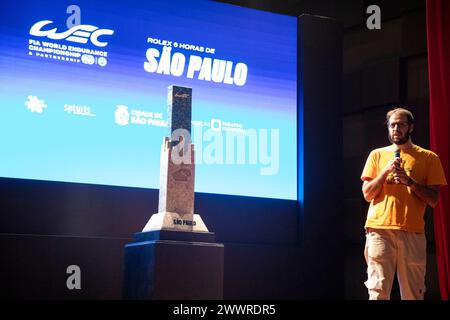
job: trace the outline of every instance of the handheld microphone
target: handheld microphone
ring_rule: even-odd
[[[400,149],[396,146],[395,150],[394,151],[394,157],[395,159],[400,158]],[[398,168],[399,168],[398,164],[397,167]]]

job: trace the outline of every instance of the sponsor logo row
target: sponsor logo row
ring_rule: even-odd
[[[114,114],[115,123],[120,126],[126,126],[130,124],[136,124],[163,127],[167,127],[167,121],[163,119],[163,114],[155,112],[132,109],[125,105],[117,105]],[[63,104],[64,112],[75,116],[96,117],[96,115],[89,105],[68,104]],[[29,95],[24,104],[31,113],[42,114],[48,109],[48,106],[44,99],[42,99],[34,95]]]
[[[163,114],[158,112],[148,111],[136,109],[123,104],[115,105],[114,118],[115,123],[119,126],[138,125],[145,125],[159,127],[167,127],[168,123]],[[212,119],[208,121],[195,120],[191,122],[194,126],[210,128],[213,131],[224,131],[245,132],[242,124],[233,122],[229,122],[218,119]],[[75,116],[96,117],[96,116],[91,107],[87,105],[69,104],[64,104],[63,106],[64,112]],[[29,95],[24,104],[29,111],[33,113],[40,114],[44,113],[48,106],[44,99],[42,99],[34,95]]]

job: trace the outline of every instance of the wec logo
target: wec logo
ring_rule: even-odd
[[[88,42],[89,39],[96,46],[100,47],[104,47],[109,43],[99,41],[99,36],[113,35],[115,30],[105,29],[99,29],[98,27],[91,25],[77,25],[64,32],[57,33],[57,27],[49,30],[42,30],[43,27],[54,22],[47,19],[36,23],[32,26],[29,33],[34,36],[42,37],[46,37],[50,39],[57,40],[65,39],[65,40],[84,44]]]

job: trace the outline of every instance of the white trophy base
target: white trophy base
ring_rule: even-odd
[[[209,232],[209,231],[200,216],[201,215],[195,214],[191,215],[189,214],[181,215],[177,213],[173,212],[158,212],[160,213],[153,214],[150,219],[145,226],[142,232],[154,231],[165,230],[177,231],[198,232]]]

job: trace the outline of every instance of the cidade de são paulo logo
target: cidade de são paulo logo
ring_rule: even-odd
[[[135,108],[129,108],[129,106],[123,105],[116,105],[115,116],[115,123],[121,126],[134,125],[141,125],[159,127],[167,127],[168,123],[166,122],[168,121],[163,119],[164,117],[162,113],[158,112],[137,109]]]
[[[125,126],[129,124],[130,116],[130,114],[128,110],[128,107],[124,105],[117,105],[116,107],[115,116],[115,120],[116,124],[123,126]]]
[[[25,102],[27,109],[34,113],[34,112],[39,113],[43,113],[44,109],[48,108],[47,107],[47,105],[44,101],[44,100],[39,99],[37,96],[29,95],[27,100]]]
[[[108,39],[114,34],[114,30],[101,28],[91,24],[81,24],[81,10],[77,5],[72,5],[67,8],[67,13],[71,13],[66,22],[67,30],[56,27],[53,20],[42,20],[35,23],[31,26],[29,33],[31,37],[28,41],[28,55],[48,59],[74,63],[81,63],[87,65],[97,65],[104,68],[108,62],[108,52],[102,49],[108,45]],[[51,41],[56,39],[58,42]]]

